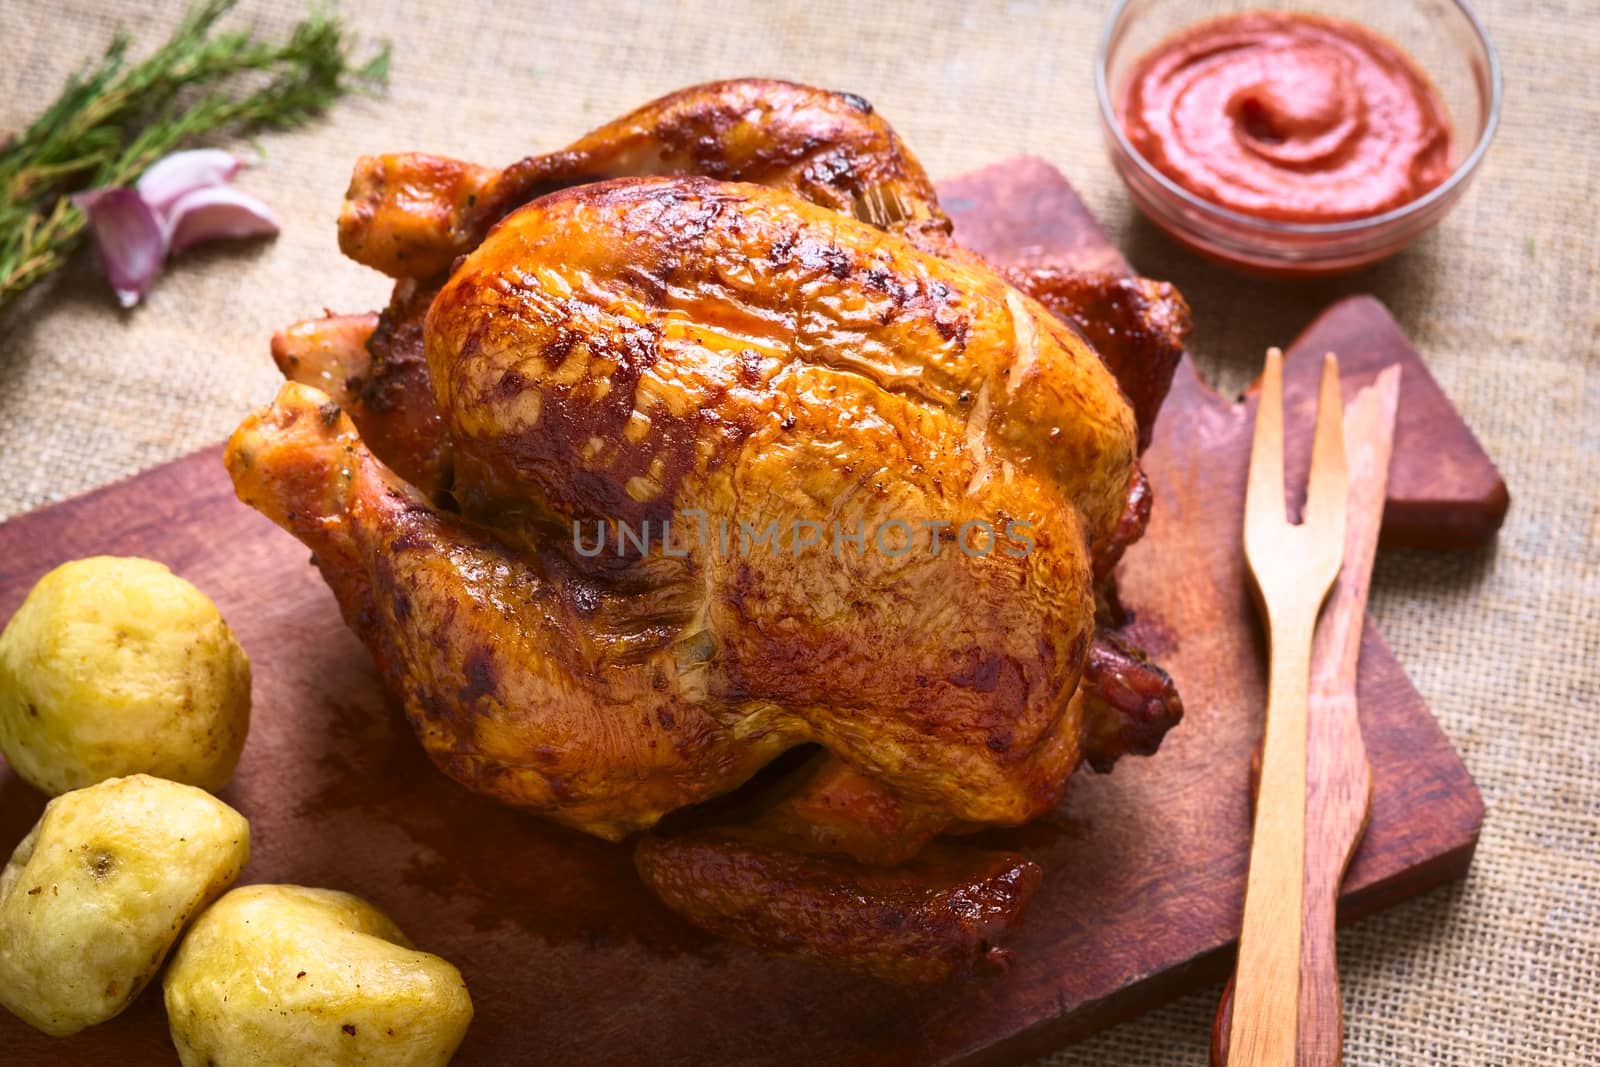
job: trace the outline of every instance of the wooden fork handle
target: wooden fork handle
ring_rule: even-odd
[[[1301,600],[1310,607],[1271,618],[1269,628],[1272,638],[1266,730],[1262,750],[1262,771],[1254,822],[1231,1021],[1227,1029],[1230,1067],[1296,1067],[1305,894],[1307,730],[1308,723],[1311,645],[1319,602]]]
[[[1308,822],[1299,953],[1299,1005],[1297,1019],[1297,1067],[1338,1067],[1342,1058],[1342,1005],[1338,979],[1336,941],[1337,898],[1344,874],[1360,841],[1370,804],[1370,770],[1359,747],[1359,730],[1353,706],[1341,711],[1325,708],[1311,711],[1311,728],[1355,729],[1356,737],[1336,742],[1358,757],[1353,767],[1326,768],[1327,774],[1311,774],[1307,786],[1307,811],[1322,814]],[[1227,1067],[1234,989],[1231,977],[1222,995],[1211,1036],[1210,1058],[1212,1067]],[[1252,788],[1259,789],[1259,767],[1254,770]],[[1312,703],[1326,699],[1313,693]]]

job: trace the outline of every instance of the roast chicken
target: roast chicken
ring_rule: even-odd
[[[611,841],[633,838],[643,881],[683,917],[729,939],[907,981],[934,981],[989,960],[1041,877],[1025,857],[972,848],[960,836],[988,827],[1019,825],[1053,808],[1081,762],[1106,771],[1122,753],[1153,753],[1182,710],[1169,679],[1114,632],[1113,564],[1142,531],[1151,503],[1137,460],[1183,344],[1188,309],[1161,283],[1048,269],[998,271],[958,246],[921,165],[863,99],[784,83],[749,80],[699,86],[662,99],[557,151],[498,170],[415,153],[360,160],[339,219],[341,249],[398,280],[384,313],[311,319],[276,336],[272,354],[291,381],[233,434],[225,458],[239,495],[304,542],[435,764],[469,788]]]

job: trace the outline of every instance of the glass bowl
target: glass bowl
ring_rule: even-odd
[[[1501,97],[1501,76],[1497,57],[1477,16],[1462,0],[1309,0],[1281,3],[1259,0],[1118,0],[1106,21],[1096,62],[1096,86],[1102,127],[1114,165],[1139,210],[1174,239],[1205,256],[1249,272],[1281,276],[1312,276],[1340,273],[1373,263],[1402,249],[1440,220],[1459,198],[1484,155],[1497,127]],[[1302,12],[1359,23],[1399,45],[1429,77],[1448,110],[1452,136],[1452,172],[1444,182],[1421,197],[1392,210],[1365,218],[1331,223],[1296,223],[1259,219],[1210,203],[1176,184],[1142,157],[1125,135],[1117,116],[1128,72],[1153,47],[1187,27],[1225,14],[1263,10]]]

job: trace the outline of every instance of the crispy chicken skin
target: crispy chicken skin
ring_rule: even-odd
[[[316,387],[340,405],[348,406],[355,397],[370,366],[369,342],[380,320],[377,313],[330,315],[318,319],[306,320],[280,331],[272,338],[270,350],[274,362],[285,378]]]
[[[909,981],[939,980],[987,958],[1039,881],[1033,864],[932,839],[1025,821],[1052,808],[1080,762],[1105,770],[1125,751],[1150,752],[1182,712],[1169,678],[1106,629],[1109,573],[1149,518],[1149,494],[1135,460],[1188,324],[1177,294],[1045,269],[1001,275],[955,244],[922,168],[864,100],[785,83],[754,80],[699,86],[657,101],[559,151],[498,171],[415,154],[362,159],[340,218],[340,247],[400,280],[383,314],[310,319],[275,336],[272,353],[291,384],[236,431],[225,456],[239,495],[304,541],[437,766],[471,788],[613,841],[673,819],[640,839],[635,861],[645,882],[687,919],[736,941]]]
[[[1041,513],[1031,490],[1046,484],[1071,505],[1091,546],[1110,536],[1126,502],[1136,428],[1114,380],[1080,337],[988,272],[928,255],[865,224],[757,186],[690,178],[620,180],[554,193],[508,218],[459,268],[435,300],[427,320],[428,360],[435,393],[458,453],[457,497],[470,512],[490,507],[496,495],[537,496],[562,515],[614,517],[637,523],[700,502],[693,490],[725,467],[728,454],[777,459],[795,482],[815,469],[825,483],[805,489],[826,505],[888,466],[899,483],[922,482],[930,513],[1002,487],[1018,516]]]
[[[348,621],[367,645],[435,764],[464,784],[613,840],[682,805],[726,792],[805,734],[774,720],[775,707],[746,700],[715,708],[670,683],[681,672],[672,646],[645,651],[629,648],[631,635],[594,625],[617,599],[569,567],[557,553],[521,553],[482,528],[434,508],[372,457],[339,407],[309,387],[290,383],[272,406],[247,420],[233,435],[224,458],[240,496],[310,546]]]
[[[338,217],[339,246],[347,257],[398,279],[425,279],[447,271],[455,257],[472,248],[481,237],[479,203],[502,176],[495,168],[422,153],[399,153],[360,157]]]
[[[1095,624],[1089,565],[1094,543],[1116,528],[1134,456],[1134,425],[1112,379],[1078,337],[996,279],[924,254],[866,225],[759,187],[692,179],[638,179],[580,187],[539,200],[506,220],[453,275],[427,316],[428,357],[438,403],[456,448],[461,514],[543,569],[524,576],[511,564],[455,566],[461,554],[420,525],[377,522],[381,468],[347,438],[280,440],[317,406],[308,392],[284,395],[278,414],[240,429],[230,461],[262,510],[305,524],[336,516],[367,572],[328,575],[346,606],[374,601],[386,658],[436,760],[475,788],[608,837],[648,826],[667,811],[728,790],[766,759],[688,756],[688,771],[710,762],[727,776],[669,772],[659,793],[632,784],[658,774],[664,731],[719,737],[685,710],[781,746],[812,740],[903,795],[973,823],[1019,823],[1053,806],[1085,732],[1073,697]],[[573,521],[620,521],[635,530],[698,511],[740,532],[778,530],[771,548],[721,553],[713,542],[684,544],[685,557],[583,558],[567,531]],[[795,519],[853,532],[900,521],[910,530],[1025,524],[1033,547],[853,552],[792,544]],[[278,471],[318,448],[358,474],[343,502],[298,492],[307,480]],[[590,617],[555,619],[552,582],[589,582]],[[560,665],[561,633],[581,634],[593,660]],[[465,610],[471,600],[529,605],[527,619]],[[392,566],[398,586],[381,598],[368,588]],[[526,765],[541,748],[569,757],[547,766]],[[615,695],[591,678],[638,681]],[[475,588],[474,573],[512,584]]]
[[[628,176],[700,175],[718,180],[749,182],[784,189],[813,203],[885,228],[925,223],[949,231],[930,180],[893,131],[863,98],[770,79],[743,79],[702,84],[667,95],[589,133],[560,152],[526,158],[501,172],[458,161],[411,152],[360,159],[339,218],[340,247],[350,258],[397,278],[428,278],[447,269],[455,257],[473,249],[497,220],[536,197],[575,185]]]
[[[551,154],[531,156],[501,171],[415,152],[361,158],[339,216],[339,245],[350,257],[400,279],[380,329],[370,339],[371,362],[346,406],[374,452],[414,485],[433,496],[450,485],[449,450],[431,410],[419,324],[448,268],[506,214],[539,195],[576,185],[625,176],[695,175],[767,185],[905,237],[937,255],[980,263],[949,240],[951,228],[925,170],[884,121],[862,98],[769,79],[742,79],[691,87],[654,101]],[[1169,285],[1045,266],[1007,270],[1006,279],[1085,335],[1110,368],[1135,410],[1144,446],[1189,331],[1187,306]],[[309,372],[288,376],[315,386]],[[291,329],[315,329],[316,319]]]
[[[360,159],[338,219],[340,246],[350,257],[400,279],[382,326],[370,340],[371,365],[348,409],[377,455],[429,495],[449,486],[448,447],[427,403],[429,392],[419,326],[442,277],[456,257],[476,246],[494,223],[532,198],[563,188],[616,177],[697,174],[782,188],[811,202],[888,227],[941,237],[950,230],[925,172],[884,121],[861,98],[773,80],[747,79],[696,86],[664,97],[586,135],[562,151],[527,158],[499,172],[459,161],[412,152]]]
[[[274,361],[287,380],[313,386],[326,394],[359,422],[364,440],[380,453],[384,462],[431,499],[443,491],[448,483],[450,444],[434,404],[423,352],[423,318],[437,290],[406,279],[397,284],[392,304],[381,313],[334,315],[299,322],[275,334],[270,345]]]
[[[1001,276],[1073,327],[1091,344],[1118,382],[1133,409],[1139,427],[1141,452],[1150,442],[1156,417],[1166,396],[1189,333],[1189,307],[1171,283],[1102,272],[1079,272],[1048,265],[1004,269]]]
[[[873,868],[773,847],[740,833],[695,832],[671,838],[647,837],[635,851],[635,864],[645,882],[670,907],[717,935],[778,955],[827,960],[907,985],[939,983],[978,964],[1005,967],[1008,955],[995,941],[1019,919],[1043,877],[1040,867],[1020,856],[935,844],[896,868]]]

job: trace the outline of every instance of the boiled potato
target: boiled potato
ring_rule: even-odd
[[[366,902],[343,892],[284,885],[255,885],[232,890],[199,918],[180,946],[164,979],[165,1000],[173,1039],[185,1067],[278,1067],[287,1063],[307,1067],[421,1067],[446,1064],[464,1036],[474,1011],[464,981],[455,967],[439,957],[416,950],[390,919]]]
[[[106,781],[53,799],[0,874],[0,1004],[45,1033],[65,1036],[120,1013],[152,978],[189,918],[233,883],[249,856],[247,820],[227,805],[198,788],[142,775]]]
[[[214,790],[227,783],[236,765],[248,730],[251,685],[248,660],[214,605],[203,593],[156,561],[131,558],[95,557],[64,564],[41,578],[0,636],[0,752],[18,775],[47,793],[58,794],[112,777],[145,773]]]

